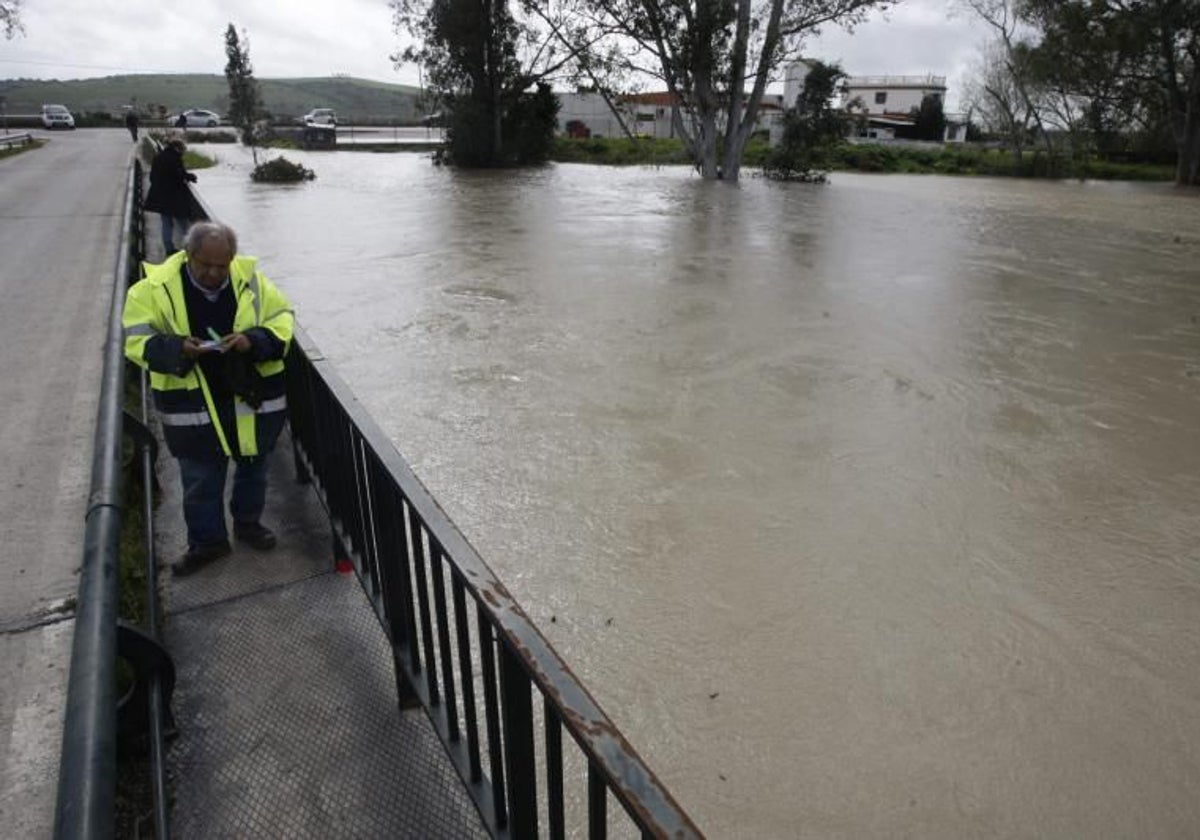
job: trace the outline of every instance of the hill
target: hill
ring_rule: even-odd
[[[9,79],[0,82],[0,95],[6,99],[8,114],[38,114],[43,103],[59,103],[78,113],[120,113],[122,107],[136,101],[140,111],[154,115],[160,106],[168,113],[191,107],[205,108],[224,114],[228,107],[228,87],[224,75],[190,74],[144,74],[61,81],[54,80]],[[340,121],[362,123],[415,123],[421,114],[416,104],[420,89],[407,85],[391,84],[350,77],[337,76],[318,78],[258,79],[265,107],[277,121],[290,121],[317,106],[336,109]]]

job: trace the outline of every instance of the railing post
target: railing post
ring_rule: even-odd
[[[531,691],[530,681],[519,659],[502,641],[499,646],[499,663],[505,764],[508,786],[509,828],[514,840],[537,837],[536,776]]]

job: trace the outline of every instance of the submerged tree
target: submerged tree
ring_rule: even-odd
[[[242,143],[250,147],[254,164],[258,167],[256,125],[263,113],[262,101],[250,61],[248,40],[244,35],[240,42],[235,26],[230,22],[225,33],[227,63],[224,71],[229,87],[229,105],[228,116],[231,122],[239,131]]]
[[[540,163],[550,156],[557,113],[557,101],[550,92],[548,80],[564,70],[572,60],[545,47],[545,35],[515,20],[507,0],[390,0],[395,28],[414,36],[420,44],[392,57],[396,63],[416,62],[427,72],[431,91],[445,115],[450,161],[463,166],[486,167]]]
[[[773,150],[764,167],[764,172],[768,177],[784,180],[807,178],[812,171],[826,167],[832,150],[843,142],[848,128],[847,117],[833,107],[833,100],[840,82],[846,75],[839,65],[812,61],[797,100],[785,113],[783,123],[784,129],[781,143]]]
[[[798,58],[804,39],[826,24],[854,25],[872,9],[892,6],[891,0],[603,0],[569,0],[579,5],[591,24],[580,28],[575,47],[580,50],[591,44],[618,44],[628,71],[646,75],[665,85],[674,102],[673,121],[676,134],[685,140],[699,173],[706,178],[738,179],[744,148],[757,124],[761,105],[768,83],[776,79],[784,65]]]

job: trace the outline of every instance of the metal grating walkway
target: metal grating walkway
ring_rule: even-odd
[[[285,431],[273,458],[265,524],[277,531],[279,546],[262,554],[235,543],[233,554],[187,579],[174,579],[165,571],[166,643],[178,668],[173,707],[179,734],[168,749],[168,767],[173,794],[172,829],[177,837],[454,838],[486,837],[479,818],[422,710],[399,712],[388,643],[355,577],[332,572],[329,530],[323,509],[309,488],[296,484],[290,462],[290,442]],[[164,495],[156,519],[159,555],[164,565],[180,557],[185,548],[176,464],[167,456],[158,465]]]

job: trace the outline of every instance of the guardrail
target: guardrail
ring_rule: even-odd
[[[141,422],[124,412],[125,370],[122,318],[127,285],[139,279],[146,233],[141,208],[142,165],[135,160],[129,172],[105,351],[93,459],[92,478],[76,614],[59,775],[54,836],[63,839],[112,837],[115,833],[117,756],[118,744],[140,745],[144,738],[150,755],[155,838],[169,840],[164,740],[170,721],[169,702],[174,683],[174,666],[157,641],[158,623],[157,570],[152,519],[154,440],[147,428],[149,387],[144,371],[141,378]],[[142,629],[121,621],[118,615],[121,514],[124,498],[121,463],[123,434],[130,436],[139,455],[143,488],[144,546],[146,557],[146,626]],[[130,665],[131,684],[122,698],[117,697],[117,658]]]
[[[104,356],[104,364],[94,442],[92,472],[75,621],[58,784],[55,836],[64,839],[112,837],[115,796],[117,705],[116,684],[118,589],[118,555],[120,538],[122,411],[125,371],[121,320],[127,280],[130,274],[132,196],[135,174],[131,167],[123,212]]]
[[[539,837],[539,814],[545,814],[550,838],[566,837],[568,805],[585,799],[589,838],[607,837],[608,797],[611,792],[643,837],[699,838],[702,834],[646,765],[411,471],[406,462],[303,331],[299,330],[287,364],[290,418],[298,470],[312,481],[329,514],[338,546],[348,555],[391,643],[401,703],[421,702],[493,837]],[[566,797],[562,729],[570,734],[587,769],[577,797]],[[538,763],[546,775],[545,796],[538,796]],[[541,694],[541,710],[534,710],[531,688]],[[541,723],[543,738],[535,743],[536,724]]]
[[[33,137],[28,131],[21,133],[7,133],[0,136],[0,145],[6,146],[10,147],[14,145],[25,145],[33,142]]]

